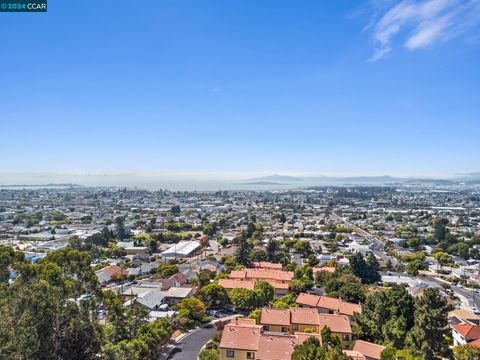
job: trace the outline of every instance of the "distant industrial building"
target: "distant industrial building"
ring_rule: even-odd
[[[195,240],[190,241],[181,241],[178,243],[173,245],[168,249],[162,252],[161,255],[164,258],[170,258],[185,257],[190,255],[201,247],[200,242]]]

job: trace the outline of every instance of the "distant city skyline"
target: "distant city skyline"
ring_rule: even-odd
[[[234,0],[230,1],[166,1],[146,0],[133,6],[127,0],[73,1],[50,0],[47,14],[2,14],[0,32],[15,35],[2,37],[0,95],[0,184],[8,173],[37,174],[151,174],[233,178],[239,174],[246,177],[274,174],[347,176],[374,175],[446,177],[480,171],[480,66],[480,2],[471,0],[315,1]]]

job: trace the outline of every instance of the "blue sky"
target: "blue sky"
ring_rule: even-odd
[[[442,175],[480,170],[480,2],[476,0],[383,1],[253,0],[141,0],[50,0],[48,13],[24,14],[0,13],[0,130],[0,172],[133,172],[227,174],[249,173],[338,174]]]

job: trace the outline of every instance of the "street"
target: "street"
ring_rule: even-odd
[[[217,327],[213,324],[209,324],[189,334],[175,344],[173,349],[169,355],[166,359],[177,360],[192,360],[197,359],[199,353],[201,349],[211,338],[213,334],[217,331]]]

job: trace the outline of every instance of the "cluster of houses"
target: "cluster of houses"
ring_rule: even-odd
[[[259,323],[252,319],[237,318],[225,326],[219,348],[220,360],[235,359],[246,359],[269,360],[289,359],[296,345],[302,343],[312,335],[321,341],[321,332],[326,326],[338,337],[345,353],[357,360],[379,360],[384,347],[379,345],[362,341],[353,341],[352,328],[354,321],[354,314],[361,313],[361,306],[338,299],[306,293],[300,293],[296,300],[297,307],[288,309],[262,308]],[[270,283],[274,289],[276,296],[281,296],[287,293],[294,276],[293,272],[283,271],[281,265],[268,262],[255,262],[253,267],[231,272],[229,278],[219,280],[219,284],[229,290],[237,288],[253,289],[256,282],[261,280]],[[315,268],[316,271],[332,271],[334,268]]]
[[[324,326],[329,327],[340,339],[343,347],[351,347],[352,343],[350,323],[347,318],[340,315],[321,314],[315,309],[297,308],[287,310],[277,309],[263,309],[259,325],[254,319],[236,318],[225,326],[219,346],[220,360],[243,359],[271,360],[290,359],[296,345],[301,344],[310,337],[316,337],[321,343],[322,339],[320,333]],[[353,345],[352,350],[345,349],[344,352],[356,360],[380,360],[382,351],[386,348],[380,345],[358,340]]]
[[[231,272],[228,278],[224,279],[220,279],[218,283],[228,291],[235,288],[242,288],[250,290],[253,290],[257,281],[266,281],[273,287],[275,296],[281,296],[287,294],[290,288],[291,283],[294,277],[294,273],[290,271],[282,271],[282,264],[275,264],[267,262],[259,262],[253,264],[254,268],[245,268],[241,270],[235,270]]]

